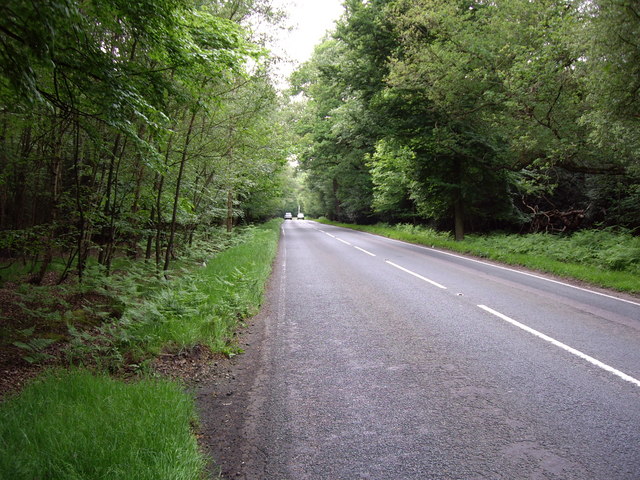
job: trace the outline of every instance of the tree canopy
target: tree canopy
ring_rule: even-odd
[[[0,241],[4,256],[28,255],[43,261],[40,271],[43,275],[53,254],[64,250],[81,277],[88,256],[95,253],[108,271],[116,250],[156,260],[158,267],[167,270],[180,236],[187,245],[197,230],[205,231],[209,226],[268,218],[277,212],[284,183],[281,174],[287,155],[278,116],[279,99],[270,79],[271,60],[262,42],[250,31],[250,21],[258,17],[277,28],[281,17],[265,0],[241,0],[232,2],[181,0],[142,0],[134,2],[118,0],[45,0],[37,2],[10,0],[0,7],[0,131]]]
[[[427,223],[454,230],[458,239],[462,238],[465,230],[484,231],[492,229],[568,231],[591,224],[639,228],[638,175],[638,47],[634,39],[640,27],[640,16],[635,3],[625,0],[582,1],[578,0],[500,0],[492,3],[479,0],[346,0],[344,14],[334,33],[317,48],[314,57],[293,76],[294,93],[303,92],[308,101],[298,127],[306,147],[300,152],[300,165],[308,174],[309,189],[318,192],[319,209],[330,219]]]
[[[251,26],[261,23],[280,29],[283,16],[266,0],[82,0],[7,1],[0,6],[0,250],[6,259],[27,258],[38,266],[34,281],[41,281],[53,257],[62,253],[81,279],[88,260],[94,257],[109,273],[114,255],[142,256],[166,271],[179,248],[210,228],[260,220],[301,208],[308,214],[346,221],[428,224],[453,231],[460,240],[466,231],[569,231],[590,226],[640,227],[640,53],[636,39],[640,31],[640,11],[632,0],[344,0],[344,16],[291,78],[291,101],[279,94],[271,80],[275,60],[266,49],[264,36]]]

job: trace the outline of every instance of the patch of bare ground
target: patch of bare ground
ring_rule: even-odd
[[[214,353],[206,346],[202,345],[198,345],[189,349],[183,349],[177,352],[170,352],[162,353],[152,361],[151,367],[154,372],[172,379],[183,381],[188,387],[195,387],[202,382],[207,382],[219,377],[227,369],[230,362],[229,358],[219,353]]]

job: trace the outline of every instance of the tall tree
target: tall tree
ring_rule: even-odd
[[[178,234],[190,238],[197,226],[215,225],[221,218],[209,212],[226,208],[226,197],[221,199],[214,181],[225,176],[233,180],[238,216],[242,211],[241,201],[263,182],[260,177],[280,169],[283,157],[264,156],[260,150],[271,143],[264,137],[250,135],[277,106],[273,90],[268,84],[265,50],[251,41],[249,32],[241,25],[261,15],[268,21],[279,21],[269,11],[270,0],[242,0],[231,2],[172,0],[125,2],[118,0],[47,0],[40,2],[7,1],[0,8],[0,197],[0,241],[6,252],[19,251],[45,261],[39,272],[45,273],[50,255],[66,250],[70,266],[75,260],[80,276],[90,252],[96,251],[108,272],[114,254],[125,245],[126,251],[135,256],[138,240],[148,236],[147,258],[151,257],[155,236],[156,260],[168,266]],[[233,130],[256,141],[242,152],[242,163],[224,158],[230,152],[220,132]],[[249,183],[244,179],[254,162],[262,166]]]

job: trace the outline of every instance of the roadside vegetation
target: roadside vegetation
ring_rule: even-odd
[[[231,2],[180,0],[50,0],[39,2],[8,0],[0,5],[0,385],[0,478],[191,478],[204,478],[192,430],[193,410],[191,399],[178,385],[154,379],[158,360],[205,351],[212,356],[239,353],[234,336],[241,319],[257,311],[277,242],[278,222],[251,228],[281,214],[284,192],[289,188],[288,135],[279,118],[281,101],[273,77],[275,63],[265,47],[271,33],[256,32],[252,25],[261,24],[264,32],[275,32],[282,27],[283,15],[266,0],[242,0]]]
[[[14,324],[5,324],[1,348],[14,356],[14,362],[4,365],[2,369],[28,364],[38,372],[44,364],[49,370],[43,376],[28,384],[24,391],[9,393],[0,407],[0,478],[141,478],[202,479],[206,463],[198,449],[194,430],[197,424],[192,399],[179,384],[159,378],[152,365],[158,355],[170,355],[203,347],[226,357],[242,352],[234,338],[244,319],[257,312],[276,251],[281,220],[273,220],[263,225],[238,228],[231,235],[222,229],[194,243],[172,270],[159,275],[143,263],[122,259],[121,270],[107,277],[87,268],[88,276],[82,284],[70,283],[63,287],[22,284],[15,290],[23,302],[13,318]],[[11,282],[5,279],[5,295]],[[86,305],[76,299],[90,300]]]
[[[636,294],[640,294],[640,238],[624,230],[585,230],[576,232],[571,235],[557,235],[545,233],[525,234],[513,234],[467,235],[463,241],[455,241],[450,233],[437,231],[427,227],[408,224],[389,225],[381,224],[367,226],[332,222],[322,218],[319,221],[413,243],[440,248],[534,269],[564,277],[573,278],[595,285]]]
[[[316,48],[312,57],[292,75],[293,92],[309,100],[291,107],[300,113],[292,124],[300,139],[296,144],[296,159],[306,188],[303,193],[305,214],[341,222],[371,225],[376,223],[428,225],[454,234],[455,240],[463,240],[466,235],[493,232],[570,234],[584,229],[623,228],[637,236],[640,231],[640,53],[636,39],[640,33],[640,16],[634,1],[580,0],[568,2],[517,0],[482,1],[408,0],[347,0],[348,7],[333,31]]]
[[[206,463],[200,452],[191,427],[196,418],[193,402],[176,383],[157,379],[145,379],[132,383],[125,383],[101,374],[93,374],[85,370],[50,372],[28,386],[20,396],[9,400],[0,406],[0,477],[14,480],[41,479],[165,479],[200,480]]]

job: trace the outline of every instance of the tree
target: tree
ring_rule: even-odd
[[[24,2],[11,0],[0,7],[0,104],[0,228],[5,254],[24,253],[41,265],[38,276],[42,277],[53,254],[68,252],[67,265],[75,264],[80,277],[89,255],[95,252],[108,273],[115,253],[123,250],[137,256],[137,242],[147,237],[146,258],[151,258],[154,245],[157,266],[167,268],[176,251],[177,238],[183,234],[187,246],[196,229],[216,225],[226,214],[228,192],[232,192],[232,216],[242,217],[242,202],[271,181],[262,179],[280,169],[284,159],[267,133],[267,119],[277,107],[274,90],[269,84],[265,51],[253,42],[241,24],[258,15],[275,22],[279,20],[267,13],[269,0],[244,0],[236,2],[173,0],[126,2],[114,0]],[[263,154],[268,147],[275,153]]]

